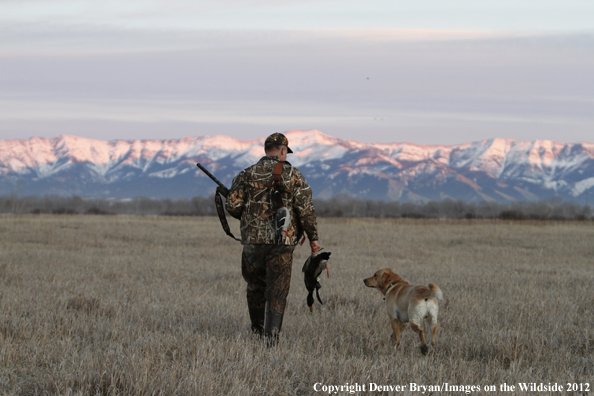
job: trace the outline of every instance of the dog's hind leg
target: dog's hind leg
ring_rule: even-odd
[[[435,347],[435,343],[437,328],[437,318],[434,316],[429,315],[431,316],[426,317],[424,321],[425,327],[423,328],[427,331],[428,335],[427,337],[430,337],[430,341],[431,347],[434,351]],[[427,340],[427,343],[429,343],[429,340]]]
[[[437,319],[438,311],[437,304],[434,305],[429,307],[429,311],[426,317],[426,320],[429,326],[428,329],[431,333],[431,345],[434,350],[435,346],[435,342],[437,329],[437,323],[438,323]]]
[[[431,316],[430,323],[430,327],[432,334],[431,345],[434,350],[435,347],[435,341],[437,329],[437,323],[436,318],[432,317]]]
[[[423,355],[426,355],[428,352],[428,348],[426,344],[424,332],[420,324],[411,321],[411,329],[416,332],[419,336],[420,337],[421,345],[420,349]]]

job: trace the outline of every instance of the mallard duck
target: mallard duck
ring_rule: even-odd
[[[321,286],[319,282],[319,278],[322,272],[326,268],[327,270],[327,263],[332,252],[320,252],[316,254],[310,255],[304,264],[302,271],[304,274],[304,281],[306,288],[308,291],[307,300],[307,304],[310,308],[310,312],[313,312],[313,305],[314,301],[313,294],[314,288],[316,291],[316,296],[321,305],[323,304],[318,293]]]

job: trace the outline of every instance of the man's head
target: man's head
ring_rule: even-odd
[[[265,142],[265,151],[266,155],[271,156],[275,156],[279,157],[283,161],[287,160],[287,154],[294,152],[288,147],[288,140],[283,134],[279,133],[274,133],[267,138]]]

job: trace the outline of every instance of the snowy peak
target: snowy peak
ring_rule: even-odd
[[[341,193],[368,199],[414,201],[450,199],[461,199],[467,201],[503,201],[543,199],[556,196],[580,202],[587,201],[594,186],[594,143],[560,143],[546,140],[520,141],[499,138],[457,145],[416,145],[408,143],[366,143],[336,138],[315,130],[290,130],[285,133],[294,152],[288,160],[303,172],[314,190],[314,197],[329,198]],[[228,184],[239,171],[256,162],[263,154],[264,137],[252,140],[240,140],[225,136],[201,136],[161,140],[117,140],[107,141],[63,135],[53,138],[16,139],[0,141],[0,193],[13,194],[17,184],[23,187],[22,193],[40,195],[51,194],[125,198],[140,196],[177,198],[211,194],[214,186],[194,165],[201,161],[222,181]]]

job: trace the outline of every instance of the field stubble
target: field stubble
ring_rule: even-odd
[[[216,218],[131,217],[127,216],[40,216],[5,216],[0,218],[0,391],[5,394],[98,394],[312,395],[314,384],[416,384],[494,385],[524,382],[589,382],[593,377],[594,327],[593,302],[594,227],[590,223],[408,220],[319,219],[321,244],[333,253],[329,265],[331,278],[321,278],[323,306],[315,302],[313,314],[307,309],[301,267],[308,253],[306,247],[296,248],[292,284],[279,347],[269,350],[250,334],[243,279],[240,270],[240,245],[224,235]],[[427,357],[420,355],[418,337],[408,328],[403,335],[400,351],[390,342],[390,329],[381,294],[364,286],[362,279],[387,266],[415,285],[433,282],[442,288],[446,301],[441,304],[436,350]]]

